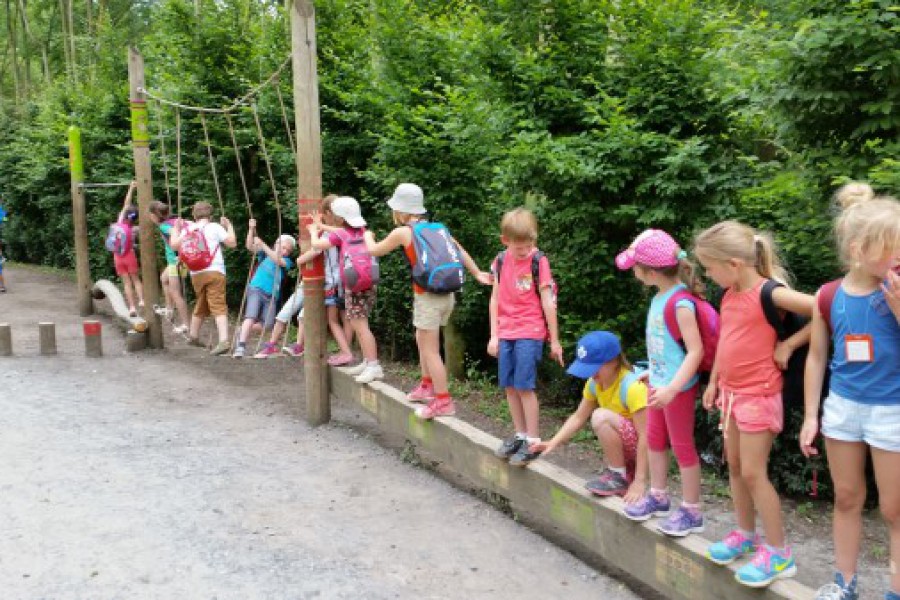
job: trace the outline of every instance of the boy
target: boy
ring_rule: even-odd
[[[489,307],[491,335],[487,350],[490,355],[498,358],[499,384],[504,388],[515,429],[515,435],[506,440],[494,453],[500,458],[508,459],[513,466],[525,466],[541,454],[531,450],[530,445],[539,442],[539,403],[535,392],[537,366],[542,357],[544,341],[550,337],[550,357],[563,366],[562,350],[559,342],[554,284],[548,260],[536,247],[537,223],[533,213],[522,207],[506,213],[501,222],[501,240],[507,249],[499,254],[492,266],[494,281]]]

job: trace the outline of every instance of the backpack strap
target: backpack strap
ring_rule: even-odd
[[[828,327],[830,332],[833,332],[833,326],[831,318],[831,309],[833,301],[837,291],[841,284],[843,278],[839,278],[831,281],[821,286],[817,294],[817,301],[819,310]]]
[[[596,383],[594,379],[589,377],[588,382],[588,386],[589,392],[595,396],[596,397],[597,396]]]
[[[629,370],[623,377],[620,383],[619,394],[621,404],[624,410],[628,411],[629,409],[627,402],[628,393],[632,385],[636,383],[639,379],[639,374]]]
[[[676,316],[676,311],[677,303],[684,299],[690,300],[696,306],[696,301],[693,295],[687,289],[681,289],[673,294],[666,303],[664,307],[663,315],[667,330],[673,339],[680,344],[682,341],[682,336],[678,324]]]
[[[778,340],[783,341],[788,337],[783,321],[778,308],[775,304],[773,296],[774,289],[785,286],[781,283],[770,279],[765,281],[760,292],[761,306],[766,319],[775,331],[777,336]]]
[[[496,264],[496,279],[499,285],[500,275],[502,268],[503,264],[506,254],[507,250],[501,250],[498,254],[495,260]]]
[[[539,298],[541,297],[540,280],[540,262],[544,255],[542,251],[538,250],[532,254],[532,265],[531,263],[534,288]]]

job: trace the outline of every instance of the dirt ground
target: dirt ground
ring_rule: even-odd
[[[124,354],[122,334],[107,318],[103,320],[104,358],[86,359],[71,281],[56,275],[14,266],[6,270],[10,292],[0,296],[0,322],[12,323],[15,357],[0,357],[0,531],[0,586],[3,598],[445,598],[552,597],[632,599],[636,595],[477,499],[402,461],[361,431],[343,424],[356,420],[356,406],[337,404],[334,424],[313,429],[305,425],[299,360],[257,361],[216,358],[169,337],[167,350]],[[37,321],[55,321],[59,356],[37,357]]]

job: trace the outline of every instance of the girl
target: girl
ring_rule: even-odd
[[[890,590],[885,593],[885,600],[900,600],[900,276],[894,271],[900,262],[900,203],[891,198],[874,198],[870,187],[854,183],[838,191],[837,199],[843,209],[834,226],[839,253],[847,271],[844,279],[819,289],[814,310],[810,348],[805,374],[805,417],[799,440],[804,455],[817,454],[813,445],[818,429],[819,400],[830,344],[833,350],[829,391],[824,403],[821,427],[835,493],[833,528],[836,572],[833,583],[820,588],[816,599],[858,599],[856,570],[861,541],[861,515],[866,495],[865,462],[871,452],[881,511],[890,529]]]
[[[587,482],[584,487],[598,496],[623,495],[626,502],[634,502],[643,497],[646,485],[647,463],[646,421],[647,387],[632,371],[617,336],[609,331],[593,331],[580,338],[577,346],[576,359],[568,368],[567,373],[576,377],[586,379],[580,405],[550,441],[532,444],[531,451],[546,455],[569,440],[589,421],[601,445],[607,465],[598,478]]]
[[[413,324],[416,330],[416,341],[419,354],[422,377],[420,384],[407,396],[411,400],[428,400],[428,404],[415,412],[421,419],[431,419],[437,416],[449,416],[455,414],[455,406],[449,394],[446,369],[440,354],[440,328],[447,324],[455,303],[454,293],[438,294],[428,292],[414,283]],[[398,226],[381,241],[376,243],[371,231],[366,233],[367,249],[375,256],[382,256],[401,246],[411,265],[416,261],[411,225],[426,220],[423,193],[419,185],[404,183],[398,186],[388,204],[393,212],[393,223]],[[492,285],[493,279],[489,273],[481,271],[465,250],[457,243],[466,269],[483,285]]]
[[[128,245],[127,251],[122,255],[114,254],[114,261],[116,273],[122,279],[125,296],[129,307],[130,316],[137,316],[137,308],[142,308],[144,305],[142,284],[139,273],[139,268],[133,242],[137,230],[136,223],[138,219],[138,210],[130,203],[137,184],[132,180],[116,222],[128,232],[126,236]],[[138,302],[136,309],[135,298]]]
[[[174,327],[174,333],[184,335],[188,332],[189,314],[186,302],[182,293],[182,281],[179,272],[178,256],[169,243],[174,222],[170,217],[170,209],[169,205],[160,201],[153,201],[150,206],[149,217],[153,223],[158,226],[163,240],[166,260],[166,267],[159,278],[166,300],[165,317],[171,317],[171,306],[175,307],[181,324]]]
[[[324,255],[325,271],[325,304],[328,327],[338,346],[338,352],[327,359],[328,365],[337,366],[347,365],[355,359],[351,349],[353,330],[345,313],[345,295],[340,276],[339,259],[339,250],[333,247],[327,250]],[[332,203],[339,197],[334,194],[330,194],[323,199],[322,229],[332,231],[337,220],[332,211]]]
[[[769,278],[785,285],[773,289],[772,300],[779,309],[807,316],[812,313],[813,297],[787,288],[787,275],[777,259],[772,239],[739,222],[725,221],[701,232],[695,240],[695,255],[713,281],[726,290],[721,305],[721,334],[709,384],[703,395],[703,406],[710,411],[717,397],[724,416],[724,443],[738,528],[707,549],[707,556],[717,564],[729,564],[745,553],[756,551],[754,559],[736,572],[737,582],[753,587],[764,587],[776,578],[793,576],[796,572],[793,555],[786,543],[779,497],[767,476],[768,459],[775,436],[783,429],[782,373],[794,349],[807,344],[809,340],[808,325],[783,342],[778,341],[775,329],[769,325],[764,313],[761,297],[762,286]],[[755,531],[755,512],[760,514],[766,543],[762,545]]]
[[[629,248],[616,256],[616,265],[621,270],[633,269],[636,278],[647,287],[656,287],[658,291],[651,301],[646,326],[648,355],[650,360],[647,429],[651,486],[649,493],[637,501],[626,505],[623,514],[634,521],[645,521],[654,516],[668,516],[657,528],[667,535],[682,537],[692,532],[702,532],[704,527],[700,506],[700,464],[694,441],[694,407],[699,379],[697,371],[703,357],[703,346],[697,321],[695,304],[689,299],[679,299],[675,305],[675,317],[684,345],[679,344],[668,330],[664,317],[666,304],[689,286],[692,294],[699,295],[702,289],[693,267],[686,259],[686,254],[668,233],[651,229],[640,234]],[[683,501],[679,510],[670,513],[670,502],[667,490],[667,441],[671,446],[681,472]]]
[[[355,380],[359,383],[368,383],[384,376],[377,354],[377,343],[369,327],[368,319],[374,306],[376,298],[376,286],[366,290],[357,292],[345,290],[346,316],[359,342],[363,356],[363,362],[347,371],[356,376]],[[359,204],[353,197],[336,197],[331,203],[330,211],[341,227],[326,227],[328,231],[325,237],[319,238],[319,232],[324,228],[319,213],[314,215],[314,222],[309,225],[312,247],[321,250],[327,250],[333,247],[339,249],[344,244],[353,239],[361,238],[365,230],[366,221],[361,217]],[[349,352],[349,344],[345,350]]]

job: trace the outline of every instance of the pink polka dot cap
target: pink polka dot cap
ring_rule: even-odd
[[[629,248],[618,254],[615,260],[616,266],[621,270],[627,270],[638,264],[650,267],[663,268],[677,265],[680,259],[685,258],[686,254],[669,234],[661,230],[649,229],[641,233],[632,243]]]

